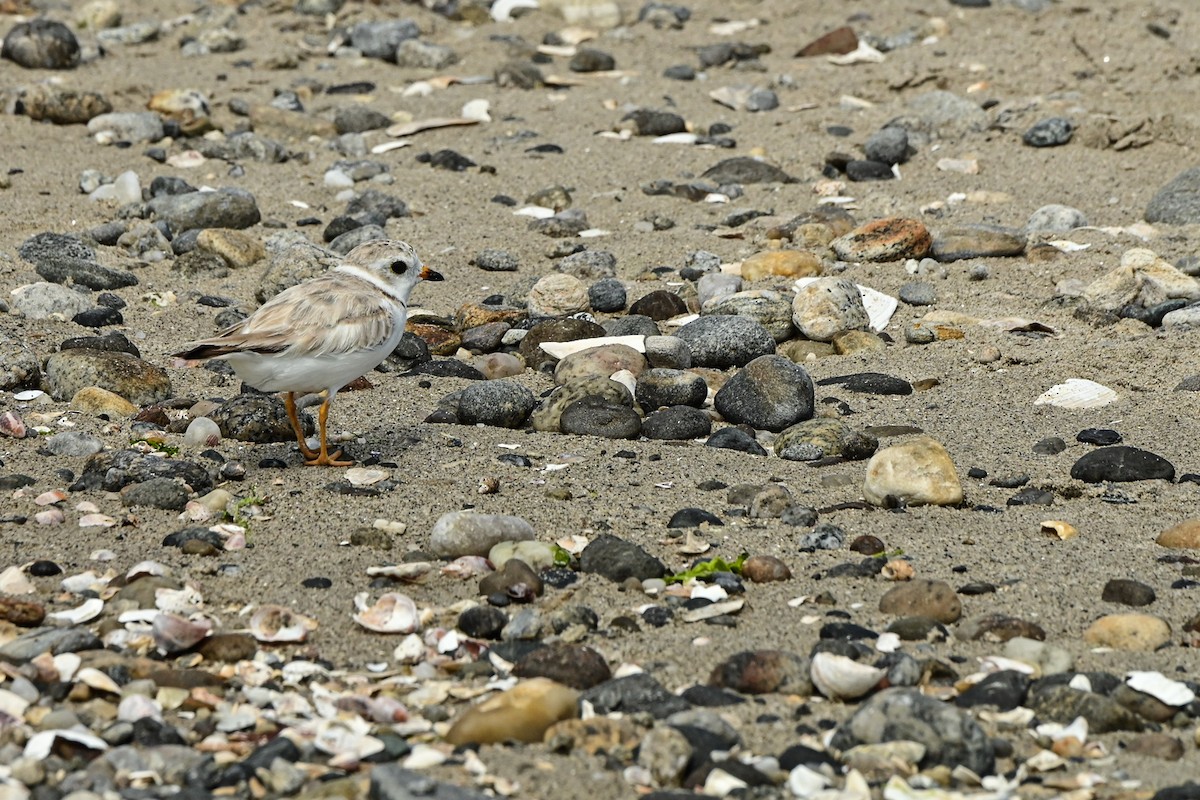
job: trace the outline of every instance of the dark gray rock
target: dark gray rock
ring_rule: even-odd
[[[659,578],[666,574],[666,568],[663,563],[636,544],[608,534],[603,534],[595,539],[586,546],[580,555],[580,568],[581,572],[598,574],[614,582],[620,583],[631,577],[640,580]]]
[[[647,415],[641,426],[641,432],[646,438],[662,440],[681,440],[700,439],[710,435],[712,425],[710,417],[701,409],[688,405],[675,405]]]
[[[446,782],[435,780],[425,773],[404,768],[396,763],[376,764],[370,773],[369,800],[488,800],[489,795]]]
[[[1089,733],[1098,734],[1120,731],[1143,731],[1146,723],[1134,712],[1124,707],[1111,698],[1091,691],[1081,691],[1060,683],[1051,683],[1043,679],[1032,684],[1026,703],[1043,720],[1068,724],[1078,717],[1084,717],[1088,721]]]
[[[80,65],[81,49],[77,39],[71,30],[63,23],[42,18],[37,18],[30,21],[17,24],[5,35],[0,55],[27,69],[72,69]]]
[[[410,19],[395,19],[391,20],[359,22],[350,31],[350,43],[367,57],[395,61],[396,51],[402,41],[419,37],[420,31],[416,23]]]
[[[919,690],[904,688],[891,688],[876,694],[863,703],[850,719],[836,730],[830,743],[833,748],[843,750],[862,744],[873,744],[901,740],[917,741],[927,748],[925,758],[919,763],[922,768],[937,765],[952,767],[962,764],[980,776],[992,775],[995,765],[995,753],[991,740],[971,717],[949,705],[921,694]]]
[[[295,434],[292,429],[283,402],[274,395],[258,394],[237,395],[223,403],[209,416],[217,424],[223,438],[256,443],[283,442],[295,441]],[[300,414],[301,421],[305,428],[306,435],[315,431],[311,418],[305,414]]]
[[[635,397],[639,405],[646,411],[652,411],[659,408],[681,405],[697,407],[702,406],[707,396],[707,385],[702,377],[694,373],[681,370],[662,368],[653,368],[643,372],[637,379]]]
[[[571,59],[568,64],[569,69],[574,72],[586,73],[613,70],[617,67],[614,57],[606,52],[587,47],[578,49],[576,53]]]
[[[122,504],[127,507],[147,507],[177,511],[183,509],[189,498],[189,492],[178,482],[169,478],[154,478],[127,486],[121,491]]]
[[[1170,481],[1175,478],[1175,468],[1168,460],[1154,453],[1131,446],[1120,445],[1099,448],[1083,455],[1073,465],[1070,472],[1071,477],[1088,483],[1121,482],[1162,479]]]
[[[680,328],[676,335],[688,345],[695,366],[724,368],[734,366],[744,366],[757,357],[775,353],[775,341],[770,332],[757,321],[742,317],[713,315],[701,317]]]
[[[331,251],[343,255],[348,253],[359,245],[369,241],[380,241],[388,238],[386,231],[378,225],[368,224],[350,230],[338,236],[331,241],[328,246]]]
[[[47,261],[64,258],[94,261],[96,257],[95,249],[84,243],[78,236],[51,232],[43,232],[30,237],[19,246],[18,253],[25,260],[35,265]]]
[[[40,628],[18,636],[0,646],[0,660],[20,665],[46,653],[53,655],[90,650],[102,649],[104,645],[94,632],[83,626]]]
[[[922,282],[911,282],[903,284],[898,291],[898,296],[901,301],[911,306],[919,307],[933,305],[937,299],[936,289],[931,283]]]
[[[733,450],[759,456],[767,456],[767,450],[750,434],[737,427],[726,427],[715,432],[708,438],[706,445],[710,447]]]
[[[625,307],[627,300],[627,294],[624,284],[613,276],[598,280],[588,288],[589,304],[592,310],[603,313],[613,313],[621,311]]]
[[[627,314],[604,321],[602,327],[608,336],[618,336],[639,335],[649,337],[661,337],[661,331],[657,323],[650,317],[638,314]],[[647,356],[649,361],[649,352]]]
[[[649,673],[642,672],[610,680],[593,687],[582,694],[581,700],[591,703],[598,714],[622,713],[626,715],[639,712],[649,713],[658,720],[691,709],[688,701],[666,689]]]
[[[535,398],[528,388],[512,380],[479,381],[464,388],[458,397],[458,418],[462,425],[482,424],[495,427],[516,428],[523,423],[535,406]]]
[[[1089,224],[1086,215],[1078,209],[1068,206],[1057,204],[1049,204],[1036,209],[1029,217],[1024,227],[1025,234],[1052,233],[1066,233],[1076,228],[1084,227]]]
[[[1146,584],[1132,579],[1110,579],[1104,586],[1101,599],[1106,602],[1111,602],[1134,607],[1142,607],[1152,604],[1156,599],[1156,594],[1153,588]]]
[[[375,189],[367,189],[361,193],[347,204],[345,213],[351,216],[366,215],[383,220],[408,217],[410,212],[406,202],[397,197]]]
[[[528,224],[529,230],[551,238],[560,238],[573,237],[590,227],[586,215],[582,210],[570,208],[544,219],[532,219]]]
[[[612,439],[635,439],[641,434],[642,422],[636,411],[627,405],[593,396],[589,396],[571,403],[564,408],[559,419],[559,431],[567,434],[595,436]]]
[[[615,255],[608,251],[598,250],[584,250],[564,257],[555,266],[556,271],[571,275],[584,281],[590,281],[614,277],[617,261]]]
[[[138,279],[132,272],[108,268],[89,260],[67,257],[60,258],[47,258],[36,263],[35,269],[39,276],[48,281],[59,284],[74,284],[81,285],[93,290],[110,290],[137,285]]]
[[[25,343],[6,337],[0,344],[0,391],[16,391],[37,386],[41,379],[40,360],[35,352]]]
[[[686,131],[686,122],[683,117],[676,113],[649,109],[635,109],[622,118],[622,122],[631,122],[634,134],[640,136],[661,136]]]
[[[484,249],[477,254],[473,263],[482,270],[490,272],[515,272],[519,267],[519,260],[506,250],[494,249]]]
[[[893,180],[895,175],[890,164],[872,160],[855,160],[847,161],[845,168],[845,173],[850,180],[860,182]]]
[[[712,181],[720,185],[729,184],[792,183],[796,180],[779,168],[766,162],[750,157],[743,156],[723,160],[700,175],[702,179]]]
[[[867,159],[889,165],[901,163],[907,160],[909,144],[907,131],[903,128],[894,126],[880,129],[870,136],[864,146],[864,152]]]
[[[391,118],[383,113],[364,105],[355,104],[337,109],[334,114],[334,124],[338,134],[353,133],[358,133],[385,128],[392,124]]]
[[[106,491],[119,491],[129,484],[140,483],[156,478],[176,479],[200,494],[213,488],[213,480],[204,468],[192,462],[178,458],[169,458],[153,454],[144,454],[132,449],[97,453],[88,459],[78,481],[71,487],[71,491],[102,489]]]
[[[1193,167],[1182,172],[1155,193],[1148,204],[1144,216],[1146,222],[1174,225],[1182,225],[1200,222],[1200,167]]]
[[[862,393],[884,395],[911,395],[913,390],[911,383],[899,378],[881,373],[866,372],[823,379],[817,383],[822,386],[840,385],[850,391]]]
[[[400,67],[429,70],[442,70],[459,62],[459,56],[451,47],[418,39],[405,39],[398,44],[394,56],[394,62]]]
[[[764,429],[778,432],[798,422],[812,418],[814,411],[814,390],[813,383],[806,370],[786,357],[775,355],[765,355],[754,359],[725,383],[714,398],[714,407],[729,422],[747,424],[757,429]]]
[[[44,447],[47,452],[57,456],[80,457],[90,456],[100,452],[103,448],[103,444],[100,439],[89,433],[82,431],[66,431],[50,436],[45,442]]]

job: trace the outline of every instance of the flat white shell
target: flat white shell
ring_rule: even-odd
[[[629,335],[627,336],[615,336],[597,337],[564,342],[544,342],[540,346],[543,351],[555,358],[561,359],[571,354],[597,347],[611,345],[623,345],[631,348],[640,353],[645,353],[645,335]]]
[[[534,9],[538,8],[538,4],[537,0],[496,0],[490,10],[490,14],[495,21],[500,22],[506,22],[513,20],[512,12],[517,9]]]
[[[79,744],[91,750],[104,751],[108,749],[108,744],[101,738],[81,729],[56,729],[35,733],[27,742],[23,753],[23,757],[40,761],[45,759],[50,755],[55,739],[60,738]]]
[[[391,592],[382,595],[374,605],[366,606],[364,593],[354,598],[360,612],[353,615],[353,620],[366,629],[383,633],[412,633],[420,628],[420,618],[414,601],[406,595]]]
[[[80,624],[96,618],[103,612],[104,602],[98,598],[91,598],[75,608],[49,614],[46,616],[53,620],[67,622],[74,624]]]
[[[698,135],[690,132],[676,132],[678,133],[667,134],[656,137],[651,140],[653,144],[680,144],[691,145],[695,144],[698,139]]]
[[[1128,673],[1126,683],[1135,690],[1150,695],[1167,705],[1175,707],[1185,706],[1196,699],[1196,694],[1183,683],[1170,679],[1158,672],[1150,671],[1133,671]]]
[[[1060,408],[1071,409],[1088,409],[1102,407],[1119,399],[1116,392],[1098,383],[1084,379],[1072,378],[1051,388],[1034,400],[1034,405],[1049,405]]]
[[[878,332],[885,329],[898,306],[898,300],[890,296],[866,286],[859,284],[855,284],[859,290],[870,321],[871,330]],[[793,287],[798,291],[803,287],[818,279],[815,277],[797,279]]]

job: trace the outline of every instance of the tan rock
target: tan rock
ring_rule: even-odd
[[[868,330],[870,319],[862,300],[862,294],[854,282],[846,278],[825,277],[817,279],[805,285],[798,290],[792,304],[793,322],[806,338],[818,341],[830,341],[839,333],[851,330]]]
[[[1167,622],[1153,615],[1132,613],[1106,615],[1095,621],[1084,633],[1084,640],[1090,645],[1129,651],[1152,651],[1167,643],[1171,636],[1171,629]]]
[[[741,275],[744,280],[753,281],[773,276],[791,277],[795,278],[817,276],[821,274],[822,269],[820,260],[815,254],[801,250],[776,250],[756,253],[742,262]]]
[[[928,617],[944,624],[951,624],[961,619],[962,609],[961,602],[953,588],[945,582],[926,579],[918,579],[899,585],[885,593],[880,599],[879,608],[882,613],[903,617],[914,616]]]
[[[963,501],[963,490],[950,455],[940,443],[929,437],[919,437],[910,441],[883,449],[875,454],[868,463],[863,488],[864,498],[874,505],[886,507],[898,501],[906,505],[957,505]]]
[[[75,393],[70,402],[72,409],[94,416],[105,415],[112,419],[130,418],[139,411],[138,407],[114,392],[95,386],[81,388]]]
[[[270,138],[289,140],[305,139],[312,135],[325,139],[332,139],[338,135],[334,122],[300,112],[283,110],[266,104],[251,106],[249,117],[255,132]]]
[[[608,378],[618,371],[628,370],[636,376],[641,374],[646,368],[646,360],[644,355],[631,347],[619,344],[613,344],[592,348],[568,355],[558,362],[554,374],[555,382],[559,384],[573,383],[587,377],[595,377]]]
[[[217,228],[203,229],[198,235],[196,242],[197,249],[217,255],[231,268],[235,269],[250,266],[266,258],[267,253],[264,245],[259,239],[252,235],[238,230]]]
[[[459,717],[445,737],[453,745],[498,743],[507,741],[540,742],[549,728],[557,722],[577,717],[579,692],[545,678],[534,678],[517,684],[513,689],[495,695],[472,707]]]
[[[1129,304],[1148,307],[1176,298],[1192,300],[1200,298],[1200,281],[1182,272],[1150,250],[1143,248],[1134,248],[1124,253],[1120,265],[1095,281],[1085,289],[1083,299],[1092,307],[1110,311],[1116,311]]]
[[[1155,542],[1161,546],[1173,549],[1200,549],[1200,519],[1190,519],[1179,523],[1165,530],[1157,538]]]
[[[553,273],[540,278],[530,290],[527,297],[527,304],[531,317],[554,317],[565,316],[587,310],[589,306],[587,286],[579,279],[573,276],[561,273]]]
[[[871,331],[859,330],[847,331],[836,334],[831,341],[838,355],[846,355],[859,352],[881,351],[886,349],[887,345],[881,337]]]

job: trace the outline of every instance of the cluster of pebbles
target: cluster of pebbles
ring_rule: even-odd
[[[0,350],[0,529],[15,555],[0,573],[0,800],[239,796],[371,798],[522,796],[892,798],[1023,797],[1196,798],[1200,737],[1199,614],[1159,595],[1196,589],[1200,520],[1185,513],[1138,535],[1138,564],[1156,558],[1154,578],[1129,578],[1120,552],[1100,568],[1104,585],[1073,596],[1095,613],[1071,629],[1049,608],[1005,610],[1031,564],[972,570],[919,545],[932,528],[960,528],[970,546],[976,520],[1007,514],[1055,558],[1098,535],[1083,507],[1178,501],[1200,478],[1118,428],[1136,383],[1081,366],[1034,392],[1019,414],[1052,413],[1061,435],[1025,436],[1040,425],[956,435],[935,414],[946,375],[916,377],[950,347],[957,381],[991,379],[1041,357],[1039,346],[1075,337],[1185,345],[1200,316],[1200,265],[1185,240],[1200,216],[1200,168],[1182,170],[1121,226],[1091,227],[1086,211],[1061,203],[1031,203],[1005,226],[988,210],[1016,204],[999,189],[903,196],[910,169],[963,177],[996,167],[971,151],[1000,131],[1007,149],[1136,152],[1172,135],[1169,120],[1085,113],[1072,96],[1043,104],[988,96],[986,81],[952,93],[919,56],[990,15],[1026,29],[1075,14],[1038,0],[955,0],[907,25],[872,34],[867,14],[771,47],[783,19],[729,19],[702,5],[585,0],[466,0],[387,19],[380,7],[329,0],[238,7],[214,2],[157,20],[114,0],[97,0],[7,26],[5,111],[38,122],[39,139],[86,136],[87,163],[68,190],[94,210],[86,226],[12,232]],[[281,290],[321,273],[364,240],[429,236],[449,247],[427,259],[449,276],[378,371],[349,387],[419,395],[425,422],[398,445],[371,411],[358,431],[335,435],[362,466],[318,474],[298,469],[283,403],[241,386],[222,362],[184,374],[158,354],[237,321]],[[905,100],[855,148],[847,124],[825,129],[835,143],[806,165],[763,159],[743,137],[774,116],[804,112],[789,64],[817,64],[842,76],[908,57],[910,72],[886,77]],[[563,141],[661,149],[652,174],[620,174],[646,213],[636,221],[576,204],[610,197],[611,151],[570,153],[594,170],[558,181],[557,168],[519,199],[497,190],[499,152],[518,143],[531,159],[563,158],[564,147],[522,129],[521,107]],[[244,71],[248,85],[282,83],[266,101],[249,88],[217,102],[218,87],[158,89],[134,101],[87,78],[110,60],[155,48]],[[253,574],[277,530],[327,510],[347,551],[374,563],[345,586],[323,575],[296,575],[286,552],[267,557],[283,579]],[[653,106],[604,100],[610,124],[581,138],[577,121],[552,107],[600,82],[616,95],[647,79],[620,62],[636,50],[675,99]],[[456,90],[458,115],[386,113],[377,95],[389,84],[416,108]],[[451,453],[470,493],[422,488],[411,477]],[[1009,300],[1031,297],[1015,265],[1068,273],[1019,317]],[[515,220],[485,247],[461,242],[484,204]],[[404,187],[431,172],[472,199],[414,202]],[[589,460],[576,448],[625,477],[572,487],[551,480]],[[971,441],[992,436],[1023,455],[988,471]],[[302,612],[298,592],[342,592],[338,616]],[[680,110],[698,97],[733,114],[703,127]],[[484,70],[461,39],[503,44],[507,56]],[[605,518],[568,523],[551,508],[596,501]],[[665,63],[649,42],[688,41],[689,63]],[[637,237],[660,237],[667,267],[639,260]],[[1177,39],[1178,14],[1142,24],[1154,41]],[[1090,272],[1062,267],[1090,249],[1110,257]],[[258,51],[254,25],[299,44]],[[837,102],[848,120],[877,104],[848,94]],[[337,662],[332,639],[371,643]],[[1185,398],[1200,388],[1194,375],[1167,389]],[[464,440],[503,451],[471,461]],[[470,155],[448,146],[481,129]],[[18,167],[2,180],[14,194],[26,176]]]

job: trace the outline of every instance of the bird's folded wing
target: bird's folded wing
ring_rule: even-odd
[[[377,346],[391,337],[395,323],[393,307],[381,292],[364,289],[363,282],[330,273],[321,279],[289,289],[275,297],[248,318],[223,331],[215,337],[192,343],[175,355],[184,359],[204,359],[241,352],[302,354],[315,356],[344,354]]]

